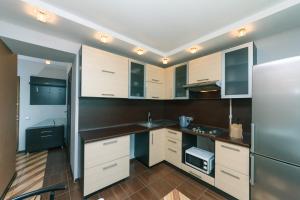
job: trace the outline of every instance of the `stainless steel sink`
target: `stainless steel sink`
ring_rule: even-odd
[[[162,120],[156,120],[154,121],[153,121],[150,123],[146,121],[147,122],[144,122],[138,123],[138,125],[149,128],[153,128],[161,126],[173,125],[177,123],[172,122],[174,121]]]
[[[153,123],[145,122],[141,122],[143,123],[138,123],[138,125],[149,128],[153,128],[161,126],[159,123],[151,122]]]

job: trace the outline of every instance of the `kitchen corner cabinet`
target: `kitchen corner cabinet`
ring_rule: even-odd
[[[145,64],[135,61],[130,61],[130,72],[129,91],[129,97],[132,98],[145,98]],[[127,82],[126,87],[128,84]]]
[[[221,66],[222,62],[221,61],[222,57],[222,53],[218,52],[213,54],[198,58],[190,61],[189,64],[189,71],[188,69],[189,84],[199,83],[204,82],[213,81],[217,81],[221,80]]]
[[[175,90],[174,94],[174,98],[177,99],[188,99],[188,90],[183,87],[183,86],[187,84],[188,80],[188,64],[183,64],[176,67],[175,68],[175,86],[174,90]]]
[[[164,133],[165,129],[160,129],[158,130],[150,131],[149,146],[149,166],[152,166],[164,160]]]
[[[94,48],[83,45],[81,49],[81,96],[86,97],[96,97],[119,98],[128,98],[128,58],[117,55],[104,51]]]
[[[164,69],[163,68],[151,65],[146,65],[146,98],[149,99],[164,99],[165,97],[165,90],[164,83],[165,85]]]
[[[221,94],[222,98],[252,98],[252,68],[256,61],[255,50],[255,45],[251,42],[223,51],[222,56],[222,85]]]
[[[174,97],[174,67],[169,67],[165,69],[164,70],[165,82],[164,86],[165,90],[165,99],[168,100],[173,99]]]

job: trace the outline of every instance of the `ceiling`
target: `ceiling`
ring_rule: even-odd
[[[66,52],[41,46],[20,41],[9,38],[3,37],[0,36],[0,39],[4,41],[4,42],[11,51],[20,55],[23,55],[19,57],[22,58],[26,58],[33,57],[37,59],[35,61],[43,59],[42,63],[45,59],[49,60],[56,61],[55,63],[61,63],[59,62],[68,63],[73,63],[77,55]],[[58,65],[60,64],[55,64]]]
[[[300,4],[300,0],[251,0],[246,1],[234,0],[221,1],[217,0],[171,0],[153,0],[149,1],[133,0],[115,0],[111,1],[85,0],[83,4],[81,0],[25,0],[19,1],[1,0],[0,18],[4,21],[22,26],[41,32],[72,41],[96,47],[135,59],[161,66],[161,57],[168,57],[170,61],[167,66],[183,62],[189,59],[239,44],[300,26]],[[44,24],[35,20],[34,12],[36,8],[40,8],[48,12],[50,18],[49,23]],[[100,43],[96,38],[97,31],[109,34],[112,38],[111,43]],[[248,34],[242,38],[236,37],[236,31],[242,27],[246,27]],[[195,44],[201,48],[196,54],[189,53],[187,49]],[[134,51],[138,47],[145,49],[146,53],[139,57]]]

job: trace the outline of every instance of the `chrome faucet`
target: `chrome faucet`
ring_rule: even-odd
[[[152,123],[151,113],[149,111],[148,113],[148,125],[151,125]]]

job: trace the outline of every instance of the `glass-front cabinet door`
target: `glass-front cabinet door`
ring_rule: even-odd
[[[129,93],[130,98],[144,98],[145,96],[145,65],[141,63],[133,61],[130,61],[130,78]]]
[[[188,68],[187,64],[182,64],[184,65],[179,65],[179,66],[175,68],[175,88],[174,86],[175,92],[174,91],[175,97],[175,99],[184,99],[188,98],[188,91],[183,86],[187,84],[188,79],[187,75],[188,69],[186,68]]]
[[[222,76],[222,91],[221,89],[222,98],[252,98],[252,71],[254,54],[254,50],[253,42],[251,42],[246,44],[223,51]]]

